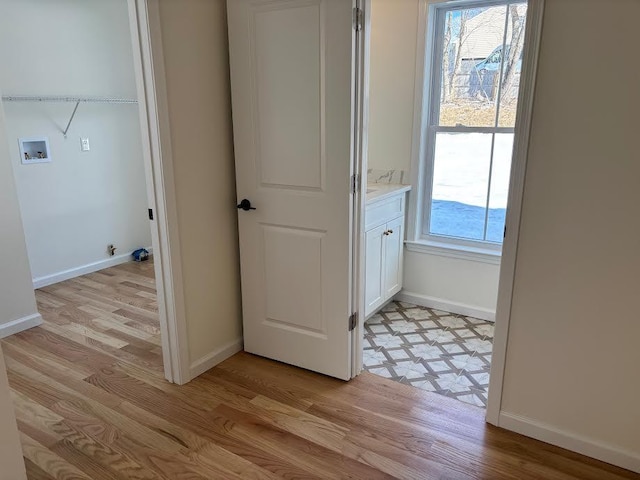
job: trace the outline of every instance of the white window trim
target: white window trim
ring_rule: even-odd
[[[405,245],[408,251],[445,257],[496,265],[500,265],[501,261],[501,250],[494,250],[486,248],[472,246],[452,243],[448,237],[445,242],[440,242],[433,240],[406,241]]]
[[[412,193],[408,207],[407,249],[411,251],[465,259],[494,264],[500,264],[501,245],[495,242],[471,240],[459,240],[454,238],[423,233],[425,223],[429,221],[424,199],[431,196],[432,182],[432,172],[426,172],[426,159],[427,149],[435,148],[434,142],[430,140],[429,124],[434,106],[430,104],[430,94],[433,89],[431,73],[439,56],[435,50],[437,10],[463,6],[471,8],[504,4],[506,0],[454,0],[446,1],[422,0],[420,4],[418,24],[418,35],[416,52],[415,105],[422,106],[414,110],[411,174],[412,182]],[[488,127],[496,133],[514,133],[514,128],[498,127]],[[463,131],[476,132],[487,128],[465,127]],[[447,127],[438,127],[439,130],[446,131]],[[461,131],[457,126],[455,131]]]

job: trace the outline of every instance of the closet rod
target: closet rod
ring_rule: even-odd
[[[64,137],[67,138],[67,134],[78,109],[79,103],[93,103],[116,104],[136,104],[139,102],[135,99],[111,97],[89,97],[67,96],[38,96],[16,95],[8,95],[6,96],[2,96],[2,101],[29,102],[63,102],[75,103],[75,106],[66,127],[62,132]]]
[[[18,95],[4,95],[1,100],[6,101],[29,102],[60,102],[83,103],[105,103],[128,104],[135,104],[139,102],[135,99],[112,97],[71,96],[40,96]]]

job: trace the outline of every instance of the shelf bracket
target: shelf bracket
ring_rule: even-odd
[[[76,104],[74,108],[70,118],[66,127],[63,132],[64,138],[67,138],[67,133],[74,118],[77,110],[80,103],[80,101],[76,101]]]

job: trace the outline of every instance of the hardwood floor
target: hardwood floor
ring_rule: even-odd
[[[512,479],[639,479],[639,475],[484,424],[484,410],[366,373],[346,383],[241,352],[183,387],[174,386],[163,379],[151,264],[128,264],[38,290],[37,299],[46,324],[5,339],[3,345],[28,474],[30,479],[292,479],[301,478]]]

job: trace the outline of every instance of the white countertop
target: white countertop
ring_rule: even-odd
[[[382,184],[372,183],[374,184],[367,184],[366,201],[367,204],[371,203],[375,201],[384,199],[394,195],[407,192],[411,190],[411,185],[387,184]]]

